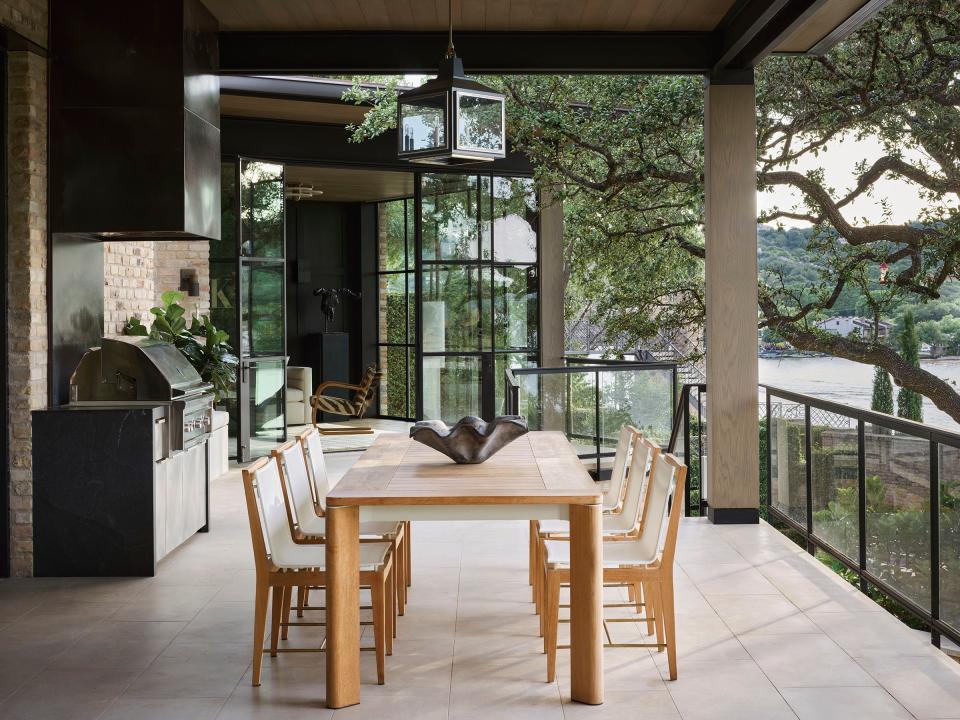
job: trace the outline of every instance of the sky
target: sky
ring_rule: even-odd
[[[854,225],[884,222],[900,224],[916,220],[922,212],[924,201],[915,184],[887,176],[874,185],[873,197],[863,196],[844,209],[844,216]],[[834,197],[842,196],[854,186],[856,164],[866,158],[870,163],[885,154],[878,138],[866,138],[859,140],[849,135],[831,143],[817,156],[805,157],[791,168],[803,172],[820,167],[824,169],[827,186],[835,188]],[[778,206],[782,209],[791,209],[800,198],[800,193],[780,185],[771,192],[758,193],[758,210],[762,213]],[[790,219],[782,219],[782,224],[789,227],[803,227],[809,223]],[[904,159],[910,161],[921,157],[920,152],[904,152]],[[891,216],[885,218],[880,199],[886,199]]]

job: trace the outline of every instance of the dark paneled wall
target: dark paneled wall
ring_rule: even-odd
[[[320,382],[316,335],[324,331],[324,319],[320,309],[320,299],[312,294],[315,287],[361,289],[361,270],[360,205],[356,203],[336,203],[305,201],[291,202],[286,206],[288,275],[287,292],[287,342],[290,364],[314,367],[314,385]],[[327,331],[349,333],[349,372],[351,382],[358,382],[362,368],[361,337],[363,328],[362,305],[360,301],[345,297],[341,299],[334,321],[328,325]]]

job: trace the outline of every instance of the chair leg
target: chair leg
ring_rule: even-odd
[[[668,659],[669,675],[671,680],[677,680],[677,657],[675,627],[674,596],[672,578],[669,578],[659,584],[659,604],[663,621],[664,630],[666,637]]]
[[[405,562],[405,587],[412,587],[412,521],[406,521],[404,530],[405,538],[406,564]],[[404,589],[404,598],[406,603],[408,598],[406,589]]]
[[[541,549],[538,553],[538,561],[540,569],[535,587],[535,609],[539,616],[539,633],[541,637],[545,637],[546,627],[546,608],[547,596],[546,587],[548,571],[543,560],[545,556]]]
[[[396,637],[397,629],[397,617],[396,613],[397,605],[397,591],[398,577],[396,569],[396,565],[394,565],[388,574],[386,596],[386,601],[385,616],[387,625],[386,630],[386,655],[392,655],[393,651],[393,641]]]
[[[258,578],[255,596],[255,603],[253,637],[252,680],[252,686],[259,686],[261,682],[261,670],[264,640],[267,616],[267,607],[269,599],[269,584],[265,581],[261,582]]]
[[[559,622],[560,586],[560,578],[559,573],[547,572],[543,579],[547,585],[546,598],[546,607],[543,614],[547,616],[545,639],[545,650],[547,654],[547,682],[555,681],[556,665],[556,658]]]
[[[534,546],[532,550],[533,554],[534,564],[536,571],[533,576],[532,589],[532,596],[536,612],[540,613],[541,609],[539,603],[540,596],[539,589],[539,584],[541,580],[543,571],[542,564],[542,541],[539,535],[539,529],[534,540]]]
[[[302,619],[304,611],[303,608],[307,604],[305,600],[307,589],[305,586],[297,586],[297,617]]]
[[[385,661],[385,591],[386,579],[382,571],[377,574],[375,582],[371,584],[371,602],[373,617],[374,634],[378,684],[384,685]]]
[[[535,545],[537,537],[536,520],[530,520],[529,525],[528,558],[528,584],[532,587],[534,584],[537,571]]]
[[[406,565],[405,559],[406,549],[406,539],[405,535],[401,534],[394,546],[394,569],[395,579],[393,583],[396,611],[399,616],[404,615],[405,609]]]
[[[272,609],[270,656],[277,657],[277,647],[280,636],[280,626],[282,615],[284,592],[284,586],[276,586],[273,588]]]
[[[649,600],[649,589],[641,582],[635,583],[636,607],[636,613],[646,616],[646,634],[651,637],[655,632],[653,614],[653,610]]]
[[[658,652],[663,652],[664,638],[664,621],[663,606],[659,582],[652,582],[645,585],[648,592],[648,606],[652,606],[655,619],[656,640],[659,646]]]
[[[283,588],[282,623],[288,623],[290,618],[290,613],[294,588],[293,586],[287,586]],[[289,625],[284,624],[281,630],[280,639],[285,640],[288,638]]]

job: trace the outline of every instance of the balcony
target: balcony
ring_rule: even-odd
[[[769,525],[712,525],[704,518],[686,518],[682,523],[677,575],[679,680],[664,681],[665,656],[642,648],[606,649],[606,702],[598,707],[569,704],[567,655],[561,650],[557,683],[545,684],[545,663],[526,576],[526,522],[415,523],[414,530],[414,582],[406,615],[400,619],[394,654],[387,659],[386,686],[376,686],[373,657],[362,654],[363,703],[335,713],[337,717],[394,717],[399,712],[418,718],[500,717],[504,718],[623,717],[662,718],[947,718],[960,716],[960,667],[930,645],[925,634],[912,631]],[[263,686],[251,688],[249,675],[253,593],[253,565],[242,488],[236,470],[213,482],[213,533],[198,536],[161,563],[156,578],[3,580],[0,584],[0,718],[327,718],[335,714],[324,706],[324,656],[288,654],[265,660]],[[289,644],[320,644],[323,628],[291,628]],[[332,474],[339,477],[361,454],[336,452],[327,459]],[[627,641],[643,633],[633,622],[610,625],[618,640]]]

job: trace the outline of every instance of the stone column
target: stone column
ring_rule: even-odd
[[[9,447],[10,507],[10,575],[31,576],[33,571],[32,458],[31,410],[46,407],[48,398],[47,313],[47,61],[36,54],[25,51],[8,53],[7,94],[8,129],[7,142],[8,191],[7,244],[8,281],[7,289],[8,397],[7,431]]]
[[[756,105],[752,71],[732,78],[711,79],[706,85],[705,122],[706,337],[708,422],[709,516],[714,523],[756,523],[759,516],[759,456],[757,322],[758,316],[756,218]]]

